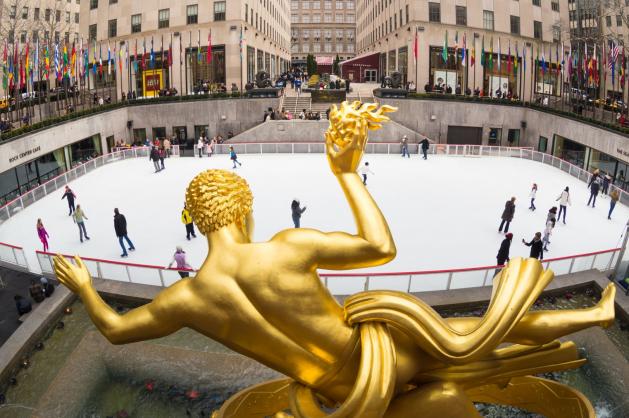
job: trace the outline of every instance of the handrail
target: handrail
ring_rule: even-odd
[[[23,250],[23,247],[17,246],[12,244],[1,242],[0,241],[0,246],[5,246],[10,248],[19,250]]]
[[[180,271],[198,271],[193,269],[181,269],[161,266],[145,264],[124,262],[119,261],[96,258],[90,257],[81,257],[81,260],[87,261],[100,262],[109,264],[125,266],[130,267],[135,267],[153,269],[161,270]],[[75,257],[72,255],[60,253],[53,253],[44,251],[36,250],[36,254],[39,254],[47,256],[52,257],[59,255],[63,257],[71,259]]]

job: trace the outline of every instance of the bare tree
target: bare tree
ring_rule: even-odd
[[[26,34],[27,30],[31,25],[30,17],[32,12],[29,7],[30,3],[29,0],[11,0],[7,1],[4,1],[0,7],[0,38],[8,40],[11,45],[15,39],[19,39],[21,34]]]

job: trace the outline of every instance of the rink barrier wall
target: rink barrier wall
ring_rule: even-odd
[[[22,271],[30,271],[29,267],[23,247],[16,246],[8,243],[0,242],[0,265],[15,269]]]
[[[395,290],[408,293],[490,286],[495,273],[504,266],[494,265],[468,268],[401,272],[347,273],[322,273],[319,278],[332,294],[341,295],[372,290]],[[185,271],[195,274],[196,270],[182,270],[152,265],[129,263],[86,257],[81,258],[93,278],[165,287],[172,285],[180,279],[178,272]],[[556,276],[596,269],[602,272],[610,271],[614,266],[621,248],[607,250],[541,260],[545,269],[552,269]],[[56,254],[48,252],[35,251],[43,275],[55,279],[53,258]],[[74,259],[72,255],[61,254],[70,261]]]

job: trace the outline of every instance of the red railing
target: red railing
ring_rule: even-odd
[[[20,270],[28,271],[29,267],[24,250],[22,247],[11,244],[0,242],[0,263],[8,267],[16,268]]]

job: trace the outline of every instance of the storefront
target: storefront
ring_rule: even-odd
[[[558,96],[560,95],[560,88],[561,72],[556,64],[549,64],[547,62],[543,68],[540,63],[536,68],[535,77],[535,93]]]
[[[445,92],[447,85],[451,88],[452,94],[455,94],[457,86],[463,86],[463,81],[464,73],[468,67],[463,65],[462,59],[457,59],[454,48],[448,48],[448,54],[446,62],[443,58],[443,47],[430,46],[429,73],[429,84],[434,92]]]
[[[515,65],[514,58],[508,55],[501,54],[500,66],[498,63],[498,54],[493,54],[492,64],[491,67],[486,64],[483,68],[483,91],[485,95],[495,97],[499,89],[501,94],[508,95],[509,93],[518,95],[518,86],[517,73],[520,69]]]
[[[553,140],[553,155],[574,165],[581,168],[586,168],[587,155],[587,151],[589,148],[584,145],[555,134]]]

